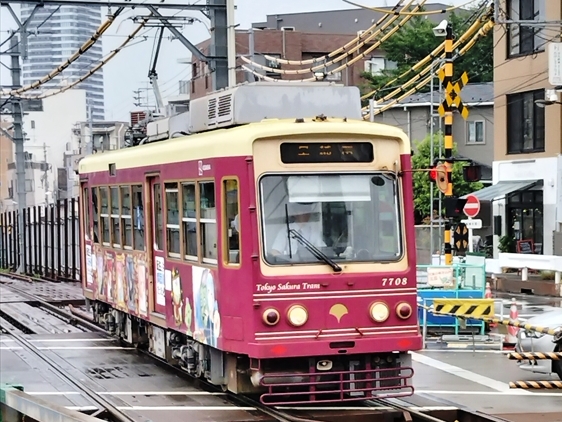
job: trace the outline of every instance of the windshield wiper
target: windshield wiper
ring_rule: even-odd
[[[318,259],[324,262],[332,267],[335,272],[341,272],[342,268],[319,249],[310,242],[298,232],[294,229],[289,229],[292,236],[303,245]]]

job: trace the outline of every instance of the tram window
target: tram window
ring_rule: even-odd
[[[154,209],[156,229],[155,238],[154,240],[159,250],[163,250],[162,243],[162,206],[161,189],[160,184],[155,184],[154,187],[153,202],[154,200]]]
[[[93,227],[93,239],[94,243],[99,243],[99,212],[98,205],[99,207],[98,198],[98,188],[91,188],[92,205],[93,215],[92,213]]]
[[[187,260],[191,260],[198,261],[197,238],[196,192],[195,183],[186,183],[182,185],[182,227],[183,235],[184,257]]]
[[[110,241],[110,229],[109,206],[108,187],[99,187],[100,197],[100,212],[101,222],[102,242],[109,245]]]
[[[228,264],[235,264],[240,263],[240,233],[239,210],[238,181],[233,179],[223,181],[224,202],[225,210],[225,221],[223,237],[226,245],[226,255],[225,259]]]
[[[83,188],[82,202],[82,206],[84,218],[84,231],[88,234],[90,234],[90,210],[89,191],[87,187]]]
[[[135,250],[145,251],[144,213],[143,198],[143,189],[142,185],[136,185],[132,186],[133,216],[133,246]]]
[[[200,190],[200,219],[201,241],[203,260],[203,262],[213,263],[217,263],[217,235],[216,214],[214,182],[202,182],[199,184]]]
[[[165,183],[166,201],[166,220],[167,246],[168,256],[175,257],[180,257],[180,238],[179,215],[179,200],[178,183]]]
[[[120,186],[121,194],[121,225],[123,232],[123,248],[131,249],[133,245],[132,232],[132,223],[131,200],[130,186]]]
[[[121,247],[122,239],[121,240],[120,217],[120,207],[119,188],[115,186],[110,187],[111,205],[111,220],[112,242],[114,247],[119,248]]]

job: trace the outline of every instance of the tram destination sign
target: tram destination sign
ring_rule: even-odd
[[[346,162],[365,163],[372,162],[374,158],[373,147],[371,143],[367,142],[341,143],[317,143],[295,142],[283,142],[280,147],[281,161],[286,164],[305,163],[331,163]]]

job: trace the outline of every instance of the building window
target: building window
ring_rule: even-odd
[[[535,100],[544,99],[544,90],[531,91],[508,95],[507,96],[507,152],[511,154],[537,152],[543,152],[545,147],[545,119],[544,108],[540,108],[535,104]]]
[[[508,56],[521,55],[527,55],[532,54],[538,51],[544,51],[547,39],[543,33],[545,31],[539,26],[528,26],[517,24],[508,24]],[[546,0],[508,0],[507,5],[507,14],[510,19],[518,21],[521,20],[544,20],[545,16],[545,4]]]
[[[32,179],[25,179],[25,192],[33,192],[34,190],[34,180]]]
[[[484,135],[484,121],[473,121],[471,122],[467,122],[467,144],[480,144],[485,142]]]

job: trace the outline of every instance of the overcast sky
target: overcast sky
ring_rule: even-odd
[[[154,101],[148,80],[148,73],[157,29],[153,28],[141,32],[146,38],[140,37],[130,42],[128,47],[123,50],[104,66],[105,106],[107,120],[129,120],[129,111],[136,109],[133,104],[133,91],[144,87],[143,97],[148,96],[149,103],[153,105]],[[237,11],[235,19],[240,28],[249,28],[253,22],[265,21],[267,14],[306,12],[324,10],[348,9],[353,7],[341,0],[236,0]],[[190,67],[185,64],[179,64],[177,60],[191,57],[191,53],[177,40],[170,40],[170,33],[166,30],[157,66],[157,70],[161,92],[164,97],[176,95],[178,91],[178,80],[189,80],[191,76]],[[102,37],[104,54],[108,54],[123,42],[136,26],[131,20],[131,17],[146,14],[146,9],[138,8],[134,10],[127,9]],[[202,19],[206,24],[196,22],[192,25],[185,26],[182,32],[194,44],[209,38],[208,21],[199,11],[178,13],[184,16],[192,16]],[[8,36],[8,30],[16,27],[7,9],[3,6],[0,10],[0,42]],[[373,6],[394,6],[396,0],[356,0],[357,3]],[[0,86],[11,83],[8,71],[2,66],[0,74]],[[440,3],[455,5],[464,4],[469,0],[445,0]],[[2,62],[9,65],[9,57],[2,57]],[[166,0],[167,3],[179,3],[181,0]],[[194,3],[202,3],[206,0],[193,0]],[[171,14],[177,11],[167,11],[162,14]],[[142,0],[132,0],[136,3],[142,3]],[[439,1],[429,0],[428,3],[436,3]]]

